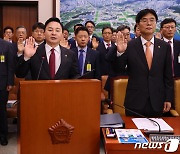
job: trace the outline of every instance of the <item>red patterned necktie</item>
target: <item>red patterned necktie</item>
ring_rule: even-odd
[[[146,53],[145,53],[148,65],[149,69],[150,70],[152,63],[152,55],[150,47],[151,43],[150,41],[149,41],[145,43],[146,47]]]
[[[49,59],[49,65],[50,71],[51,79],[54,79],[55,73],[55,58],[54,47],[53,49],[52,47],[51,52]]]
[[[110,45],[111,44],[106,44],[109,49]]]

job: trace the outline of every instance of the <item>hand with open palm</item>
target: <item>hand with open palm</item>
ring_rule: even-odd
[[[30,58],[36,53],[37,47],[37,45],[35,48],[35,40],[32,36],[27,39],[26,40],[24,51],[24,57],[26,58]]]
[[[118,52],[122,53],[126,51],[125,50],[127,49],[127,41],[124,37],[122,33],[119,31],[116,36],[116,38],[117,48]]]

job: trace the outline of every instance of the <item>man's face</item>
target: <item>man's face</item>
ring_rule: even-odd
[[[20,39],[25,40],[27,36],[26,28],[25,30],[25,28],[18,28],[16,31],[16,37],[18,41]]]
[[[129,41],[131,40],[130,36],[130,32],[129,29],[125,29],[121,31],[121,32],[126,40]]]
[[[111,41],[115,43],[116,41],[116,32],[113,32]]]
[[[86,45],[87,45],[89,40],[89,36],[87,32],[85,31],[79,31],[77,35],[76,34],[75,38],[79,47],[82,48],[86,47]]]
[[[88,30],[90,35],[92,35],[94,31],[95,28],[93,24],[92,23],[88,23],[87,22],[86,27]]]
[[[69,34],[67,30],[65,30],[63,31],[63,35],[66,41],[67,39],[68,41]]]
[[[156,19],[154,15],[150,13],[146,14],[148,15],[143,16],[139,23],[137,24],[137,28],[138,27],[140,31],[142,36],[145,35],[153,35],[154,31],[155,33],[156,25]]]
[[[44,34],[44,29],[38,28],[36,28],[32,33],[32,35],[36,42],[39,43],[43,42],[45,37]]]
[[[136,27],[135,33],[136,37],[139,37],[141,35],[141,31],[140,33],[139,27]]]
[[[164,37],[170,40],[171,39],[173,38],[176,31],[176,26],[174,22],[172,22],[170,23],[164,24],[162,28],[161,29],[161,33],[163,36]]]
[[[102,34],[104,41],[108,43],[109,42],[111,41],[112,37],[112,33],[111,29],[107,28],[106,30],[105,28]]]
[[[50,22],[46,27],[45,32],[45,37],[46,43],[52,47],[54,47],[58,45],[59,45],[61,38],[63,34],[62,33],[62,28],[60,24],[61,23],[56,22],[52,21],[54,22]]]
[[[12,40],[13,34],[11,29],[6,29],[5,34],[4,32],[4,37],[6,37],[11,40]]]

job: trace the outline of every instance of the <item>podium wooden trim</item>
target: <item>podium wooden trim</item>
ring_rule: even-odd
[[[18,150],[18,154],[86,154],[99,154],[100,132],[100,117],[101,83],[97,80],[90,79],[88,80],[65,80],[31,81],[20,81],[20,94],[19,117],[20,121],[19,125]],[[48,129],[58,122],[62,118],[65,122],[74,127],[69,143],[52,144]]]

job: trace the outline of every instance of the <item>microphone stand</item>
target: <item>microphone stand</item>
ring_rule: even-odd
[[[158,132],[154,132],[146,130],[144,131],[146,134],[159,133],[163,133],[165,132],[161,132],[161,129],[159,123],[154,120],[147,117],[143,115],[129,109],[123,106],[113,103],[115,105],[129,111],[132,113],[133,113],[139,116],[147,119],[151,121],[157,125],[158,127]]]

